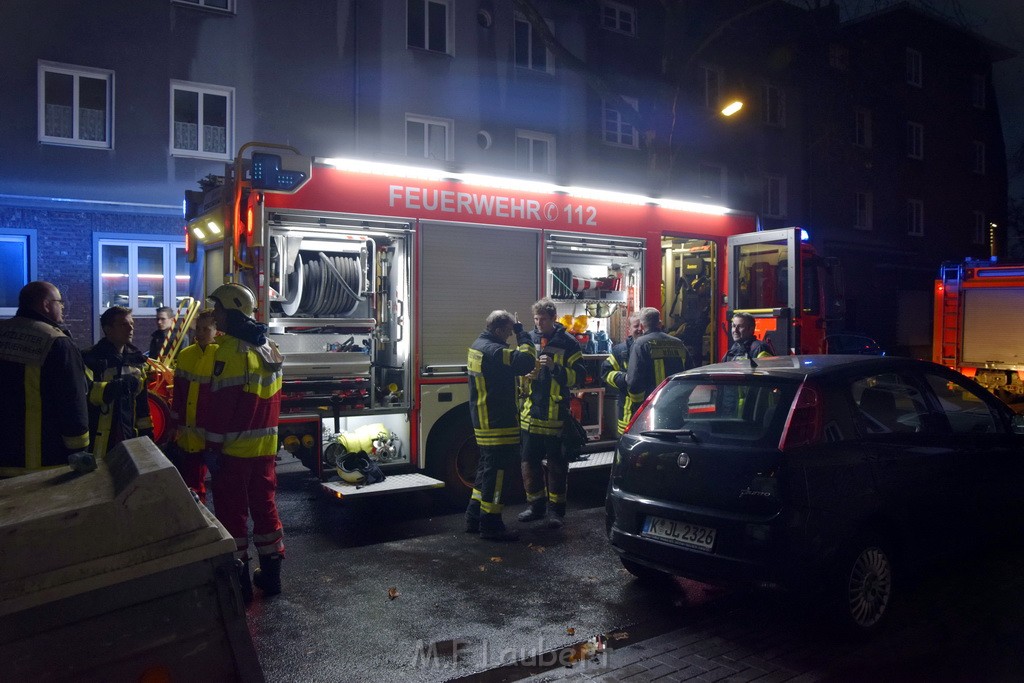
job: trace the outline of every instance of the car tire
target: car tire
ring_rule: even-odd
[[[846,550],[841,556],[830,588],[833,592],[835,613],[842,628],[854,634],[867,635],[878,631],[891,611],[894,592],[894,573],[891,553],[884,542],[876,536],[861,536],[858,541],[847,545]]]
[[[658,585],[667,583],[672,579],[672,575],[666,573],[625,558],[620,558],[623,567],[641,583],[649,585]]]

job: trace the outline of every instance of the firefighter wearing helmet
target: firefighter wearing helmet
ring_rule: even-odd
[[[257,304],[253,292],[243,285],[230,283],[216,288],[210,295],[218,330],[224,333],[218,340],[210,385],[210,407],[206,434],[217,517],[234,538],[242,592],[246,602],[252,601],[252,583],[267,596],[281,592],[281,562],[284,557],[283,531],[275,501],[276,479],[275,458],[278,448],[277,434],[282,382],[282,357],[276,345],[266,338],[267,327],[252,318]],[[248,517],[253,519],[253,541],[260,565],[250,580],[249,565]]]

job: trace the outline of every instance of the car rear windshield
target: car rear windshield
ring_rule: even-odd
[[[692,430],[697,439],[710,441],[732,441],[778,443],[790,407],[799,385],[795,382],[781,381],[768,377],[710,378],[695,377],[671,379],[652,400],[631,426],[630,435],[659,430]]]

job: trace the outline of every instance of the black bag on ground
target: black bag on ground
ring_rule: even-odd
[[[563,446],[563,450],[569,461],[581,459],[580,454],[582,449],[588,442],[588,436],[586,431],[582,424],[570,413],[563,422],[562,438]]]

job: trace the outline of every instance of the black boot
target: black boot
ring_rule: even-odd
[[[528,508],[517,516],[517,520],[524,523],[544,519],[546,511],[546,499],[542,497],[535,500],[531,501]]]
[[[562,528],[564,519],[566,512],[566,505],[563,501],[562,503],[552,503],[550,507],[551,508],[545,520],[545,527],[552,529],[557,529]]]
[[[260,567],[254,571],[252,582],[262,591],[264,596],[278,595],[281,591],[281,578],[280,576],[281,564],[283,557],[279,554],[275,553],[270,555],[260,555]]]
[[[519,536],[518,532],[507,529],[502,520],[500,514],[483,514],[480,518],[480,536],[482,539],[495,541],[514,541],[518,540]]]
[[[480,533],[480,521],[481,513],[479,500],[471,499],[465,514],[465,526],[464,531],[467,533]]]
[[[253,590],[252,583],[250,578],[248,561],[236,560],[235,562],[237,575],[239,582],[240,593],[244,604],[249,605],[253,600]]]

